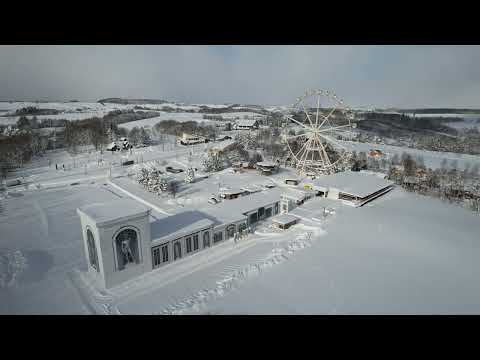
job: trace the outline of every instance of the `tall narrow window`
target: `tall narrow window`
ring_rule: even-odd
[[[186,240],[186,252],[189,253],[192,251],[192,239],[191,237],[187,237]]]
[[[193,246],[194,250],[198,250],[199,248],[199,236],[200,235],[197,234],[193,235]]]
[[[87,241],[90,265],[98,272],[99,270],[97,253],[96,249],[95,242],[92,232],[88,228],[87,230]]]
[[[164,263],[169,261],[168,254],[168,244],[166,244],[162,246],[162,262],[164,262]]]
[[[210,233],[207,231],[203,233],[203,245],[204,249],[205,247],[209,247],[210,245]]]
[[[153,267],[155,268],[159,266],[161,262],[160,259],[160,248],[158,247],[152,249],[152,253]]]
[[[218,232],[214,234],[214,240],[213,238],[214,243],[218,242],[223,240],[223,232]]]
[[[267,208],[266,210],[266,214],[265,212],[267,218],[271,217],[272,215],[272,208]]]
[[[179,241],[175,241],[174,246],[174,260],[176,260],[182,257],[181,250],[181,242]]]
[[[266,208],[262,207],[258,209],[258,218],[261,219],[262,219],[265,213],[265,209]]]

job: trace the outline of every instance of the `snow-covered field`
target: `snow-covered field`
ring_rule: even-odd
[[[165,120],[174,120],[180,122],[193,121],[209,123],[212,123],[212,121],[203,119],[202,116],[204,114],[194,113],[163,113],[159,115],[161,116],[151,118],[133,121],[121,124],[119,126],[124,128],[130,130],[134,127],[152,128],[158,123]]]
[[[124,123],[118,126],[131,130],[134,127],[141,127],[150,128],[159,122],[166,120],[173,120],[181,122],[191,121],[202,122],[206,124],[214,124],[216,121],[207,120],[203,118],[204,114],[200,113],[175,113],[161,112],[159,116],[152,118],[140,120]],[[252,118],[250,117],[254,116],[259,119],[264,116],[256,113],[248,112],[234,112],[230,113],[225,113],[213,114],[217,116],[222,116],[226,120],[230,120],[243,119],[246,117]]]
[[[415,158],[422,157],[424,161],[424,165],[433,169],[440,168],[443,160],[447,160],[447,166],[456,168],[462,170],[467,166],[472,166],[476,164],[480,165],[480,156],[475,155],[454,153],[429,151],[397,146],[364,143],[349,141],[337,141],[348,150],[360,152],[360,151],[367,152],[373,149],[379,149],[389,157],[396,155],[401,156],[403,152],[410,154]]]
[[[191,120],[198,121],[202,121],[202,113],[198,113],[202,106],[214,109],[228,108],[228,105],[198,104],[190,105],[173,103],[155,104],[128,104],[126,105],[120,104],[88,102],[38,102],[0,102],[0,125],[14,124],[18,120],[19,116],[15,115],[15,111],[27,107],[36,107],[40,109],[54,109],[62,112],[55,115],[37,115],[37,119],[56,119],[79,120],[94,117],[101,117],[114,110],[132,110],[137,106],[151,110],[156,110],[160,112],[160,120],[169,119],[180,121],[186,121]],[[213,114],[222,116],[227,119],[244,118],[244,116],[263,116],[254,112],[234,112],[230,113]],[[173,112],[161,111],[167,108],[186,112]],[[155,123],[146,122],[139,126],[151,126]],[[248,107],[236,107],[239,109],[251,109]],[[193,113],[185,111],[194,111]]]
[[[94,117],[102,117],[112,110],[122,110],[133,109],[133,106],[128,105],[110,104],[103,105],[99,103],[94,103],[70,102],[64,103],[58,102],[46,103],[24,102],[0,102],[0,125],[15,124],[19,117],[15,115],[15,111],[27,107],[36,107],[40,109],[53,109],[61,111],[61,113],[53,115],[36,115],[37,119],[56,119],[79,120]],[[26,117],[30,118],[33,116],[28,116]]]
[[[451,118],[455,118],[462,119],[462,121],[458,121],[446,123],[449,127],[459,130],[476,127],[476,128],[480,128],[480,114],[473,114],[451,113],[447,113],[443,114],[415,114],[416,119],[435,117]],[[407,113],[408,116],[413,116],[414,114]]]
[[[478,235],[480,228],[478,216],[461,208],[397,189],[362,208],[353,208],[326,200],[312,200],[304,205],[305,213],[314,213],[326,206],[336,206],[336,212],[323,222],[314,221],[306,215],[301,224],[283,233],[272,232],[265,226],[239,244],[229,241],[151,273],[122,287],[102,292],[96,291],[81,273],[86,267],[82,244],[79,219],[74,209],[87,203],[106,201],[126,195],[100,180],[95,183],[47,190],[26,191],[1,201],[0,226],[0,249],[3,258],[20,259],[14,279],[0,287],[0,314],[46,313],[65,314],[111,313],[164,314],[212,313],[217,314],[284,314],[461,313],[480,313],[480,290],[476,284],[480,273]],[[7,280],[13,277],[4,261],[1,276]]]

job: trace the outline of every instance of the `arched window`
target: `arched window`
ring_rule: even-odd
[[[181,242],[180,241],[176,241],[174,244],[174,260],[175,260],[182,257],[181,244]]]
[[[231,238],[234,237],[235,231],[235,226],[236,225],[232,224],[228,226],[226,230],[227,238]]]
[[[97,253],[95,243],[94,237],[90,229],[87,229],[87,242],[89,258],[90,265],[98,272],[99,270]]]
[[[115,238],[115,244],[117,259],[117,266],[118,270],[122,270],[129,266],[133,264],[138,264],[140,261],[139,254],[138,237],[137,232],[133,229],[127,228],[118,233]]]
[[[210,233],[208,231],[203,233],[203,247],[206,248],[204,247],[209,247],[210,245],[210,235],[209,235]]]

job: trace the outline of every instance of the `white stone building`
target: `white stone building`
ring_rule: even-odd
[[[259,221],[278,214],[280,195],[278,190],[274,190],[257,193],[232,201],[226,201],[201,211],[185,211],[171,216],[155,217],[151,216],[150,209],[131,199],[124,198],[107,203],[88,205],[77,209],[81,222],[85,254],[88,266],[88,272],[103,288],[110,288],[168,264],[207,249],[223,241],[234,237],[236,233],[243,232]]]

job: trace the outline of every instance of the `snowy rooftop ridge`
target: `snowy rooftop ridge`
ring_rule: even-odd
[[[330,175],[321,176],[311,182],[316,186],[323,188],[332,188],[351,195],[362,197],[362,198],[393,184],[393,182],[388,180],[383,179],[377,176],[365,173],[348,171],[345,171]]]
[[[99,225],[103,225],[116,220],[148,214],[150,209],[134,200],[129,198],[120,199],[105,203],[94,203],[83,206],[77,209],[77,212],[81,212],[89,217]]]

